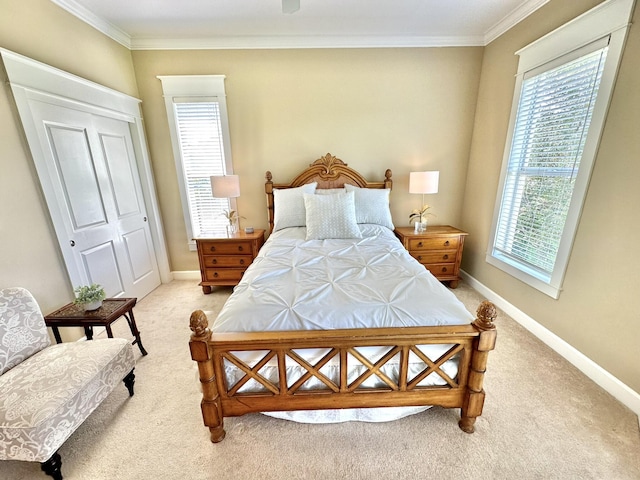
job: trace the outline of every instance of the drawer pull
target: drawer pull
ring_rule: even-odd
[[[418,247],[422,247],[423,246],[423,242],[421,241],[418,243]]]
[[[448,254],[444,254],[446,255],[443,255],[443,259],[445,260],[449,258]]]
[[[241,251],[243,251],[243,246],[239,245],[241,246],[238,246],[238,250]]]
[[[422,256],[418,256],[417,258],[420,262],[422,260]]]
[[[214,272],[214,278],[217,278],[218,276],[218,272]]]
[[[442,267],[442,270],[440,270],[444,273],[447,272],[447,267]]]
[[[446,241],[445,241],[444,245],[447,246],[451,245],[450,244],[449,240],[448,240]]]
[[[217,264],[217,259],[213,259],[212,262],[212,264]]]
[[[216,250],[215,246],[211,246],[210,249],[210,251],[215,252]]]
[[[241,264],[239,265],[244,265],[245,263],[244,259],[241,259],[239,263]]]

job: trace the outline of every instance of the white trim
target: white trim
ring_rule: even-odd
[[[577,368],[589,378],[613,396],[640,417],[640,394],[629,387],[585,355],[512,304],[464,271],[460,272],[462,279],[487,299],[492,302],[518,323]]]
[[[299,49],[330,48],[398,48],[447,47],[480,46],[485,45],[483,36],[466,36],[462,37],[432,36],[327,36],[226,36],[195,39],[174,38],[170,39],[158,38],[133,38],[131,50],[150,50],[247,49]]]
[[[79,4],[74,0],[51,0],[52,2],[102,33],[106,35],[130,50],[131,50],[131,36],[118,27]]]
[[[201,273],[198,269],[194,271],[173,271],[172,274],[174,280],[195,280],[200,281],[202,277],[201,278]]]
[[[140,100],[29,58],[8,50],[0,48],[0,54],[6,70],[18,109],[29,111],[28,98],[36,96],[58,105],[65,104],[76,109],[90,112],[109,113],[112,118],[126,119],[130,125],[144,200],[161,281],[165,283],[171,280],[169,263],[162,222],[144,131],[143,122],[140,110]],[[37,136],[36,126],[24,125],[28,139]]]
[[[139,107],[141,100],[67,72],[0,47],[0,54],[7,70],[11,69],[11,84],[17,86],[69,99],[69,92],[73,90],[73,97],[72,101],[84,103],[115,112],[128,114],[135,117],[140,117],[140,111]],[[41,88],[44,83],[46,89]]]
[[[635,0],[607,0],[565,24],[519,50],[514,54],[519,55],[518,74],[523,73],[581,47],[599,38],[604,37],[629,25]],[[626,37],[625,31],[622,38]]]
[[[531,0],[522,4],[493,26],[484,34],[484,45],[487,45],[540,8],[549,2],[551,0]]]

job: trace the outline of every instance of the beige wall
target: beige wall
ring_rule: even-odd
[[[275,182],[287,182],[310,163],[330,151],[371,180],[382,180],[387,167],[393,170],[394,188],[391,198],[394,221],[399,225],[407,225],[409,212],[420,205],[421,197],[408,194],[408,173],[413,170],[437,169],[441,171],[440,192],[427,198],[437,216],[432,222],[443,224],[459,224],[466,173],[482,55],[482,48],[468,48],[210,51],[134,51],[133,56],[150,148],[173,270],[198,270],[197,256],[188,249],[161,86],[157,75],[192,74],[226,74],[226,88],[234,169],[241,179],[241,196],[238,200],[239,214],[247,218],[240,225],[267,226],[264,176],[266,169],[272,171]]]
[[[640,233],[640,161],[640,32],[638,28],[640,9],[636,10],[603,134],[577,235],[560,297],[556,301],[486,263],[485,258],[512,99],[517,61],[515,51],[599,3],[595,0],[572,2],[553,0],[544,7],[488,46],[485,50],[461,225],[472,233],[465,245],[463,268],[474,277],[563,339],[635,390],[640,393],[640,368],[637,361],[637,354],[640,343],[640,315],[635,304],[640,267],[640,256],[635,254]]]
[[[0,206],[0,287],[21,286],[31,290],[45,313],[61,306],[73,298],[72,290],[43,197],[30,153],[22,132],[12,99],[10,89],[3,81],[0,92]],[[0,46],[131,95],[138,96],[130,52],[124,47],[95,30],[47,0],[0,0]]]

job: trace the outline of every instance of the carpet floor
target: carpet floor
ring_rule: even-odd
[[[115,390],[60,448],[64,480],[151,479],[337,479],[602,479],[623,480],[640,479],[640,435],[637,416],[502,312],[497,320],[498,338],[496,350],[490,354],[485,382],[486,398],[483,416],[478,419],[474,435],[465,434],[456,426],[460,411],[436,408],[392,422],[319,425],[300,424],[256,414],[225,419],[226,439],[218,445],[210,443],[208,429],[203,426],[199,405],[201,397],[195,363],[191,361],[188,346],[190,312],[196,309],[218,312],[231,291],[223,288],[207,295],[192,281],[177,281],[161,286],[141,301],[134,310],[141,337],[149,355],[143,358],[134,346],[137,359],[135,393],[130,399],[124,386]],[[47,479],[36,463],[1,461],[0,480]],[[472,313],[483,298],[463,282],[454,292]],[[124,319],[113,325],[116,336],[131,337]]]

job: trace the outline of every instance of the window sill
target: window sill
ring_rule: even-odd
[[[513,277],[519,280],[533,288],[557,300],[561,292],[561,288],[552,285],[546,281],[523,270],[524,267],[514,265],[514,264],[501,259],[491,254],[487,254],[486,259],[487,263],[503,271]]]

